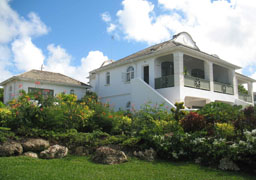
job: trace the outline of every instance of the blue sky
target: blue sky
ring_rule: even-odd
[[[85,82],[89,71],[98,67],[105,60],[110,59],[117,60],[151,45],[167,40],[171,39],[173,35],[182,31],[186,31],[191,34],[200,49],[210,54],[217,54],[223,59],[240,66],[244,68],[239,71],[246,75],[256,78],[256,51],[254,47],[256,43],[256,22],[256,18],[255,14],[256,6],[256,2],[249,0],[193,0],[116,0],[106,1],[100,0],[89,1],[77,0],[73,1],[69,0],[0,0],[0,71],[2,72],[1,81],[13,75],[24,72],[33,68],[38,70],[43,63],[46,70],[60,72]]]

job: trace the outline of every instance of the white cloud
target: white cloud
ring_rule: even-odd
[[[12,51],[14,56],[14,60],[15,66],[19,69],[17,70],[26,71],[33,69],[39,69],[43,63],[45,57],[44,56],[41,50],[41,49],[38,48],[32,43],[31,38],[27,37],[25,38],[15,40],[12,44]]]
[[[109,13],[107,12],[105,12],[101,14],[101,16],[102,20],[106,22],[110,22],[111,21],[111,17]]]
[[[256,42],[256,23],[251,23],[256,21],[255,10],[256,12],[256,3],[249,0],[232,0],[229,2],[225,0],[219,0],[215,1],[207,0],[197,0],[193,1],[189,0],[158,0],[157,6],[148,0],[123,0],[122,3],[123,7],[117,13],[116,20],[108,21],[108,25],[114,21],[116,26],[115,30],[119,30],[119,34],[123,35],[126,39],[151,44],[158,43],[165,40],[171,39],[171,35],[184,31],[190,33],[201,50],[211,54],[218,54],[223,59],[240,66],[244,67],[252,65],[256,65],[256,52],[254,49]],[[155,8],[159,8],[158,14],[156,14]]]
[[[114,31],[116,29],[116,25],[111,23],[110,24],[108,28],[107,29],[108,34],[109,33]]]
[[[144,0],[126,0],[122,1],[123,9],[118,11],[117,14],[118,19],[120,28],[124,33],[126,38],[129,39],[135,40],[137,41],[146,42],[150,44],[159,42],[167,39],[170,38],[170,33],[165,24],[163,24],[162,18],[161,16],[157,17],[154,16],[153,12],[154,6],[151,2]]]
[[[49,29],[47,27],[40,19],[36,14],[32,12],[28,14],[28,19],[24,19],[26,18],[20,16],[13,10],[11,8],[8,3],[10,1],[6,0],[0,0],[0,43],[7,43],[11,41],[17,37],[31,36],[35,36],[42,35],[48,33]]]
[[[80,64],[76,66],[72,66],[71,64],[72,56],[67,53],[65,49],[61,48],[60,46],[56,46],[52,44],[47,47],[49,54],[48,58],[46,62],[45,70],[62,73],[63,74],[67,75],[83,82],[87,82],[89,80],[85,78],[89,76],[89,71],[100,67],[100,66],[104,61],[108,59],[109,58],[102,53],[103,52],[97,51],[91,51],[89,52],[87,57],[85,57],[81,58],[81,62]]]

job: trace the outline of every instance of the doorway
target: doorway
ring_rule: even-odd
[[[144,66],[143,70],[144,74],[144,80],[148,85],[149,83],[149,66]]]

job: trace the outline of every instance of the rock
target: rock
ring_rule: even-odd
[[[18,143],[14,141],[10,141],[8,142],[9,141],[5,142],[1,145],[0,146],[0,156],[8,156],[21,155],[23,152],[23,148],[20,143]]]
[[[40,139],[29,139],[27,140],[23,143],[22,144],[24,151],[28,151],[39,152],[44,150],[48,148],[50,145],[49,141],[42,139],[38,138]]]
[[[220,163],[218,167],[219,169],[224,170],[239,171],[240,169],[233,161],[227,158],[222,158],[220,161]]]
[[[143,153],[143,151],[137,151],[139,152],[134,151],[134,156],[135,156],[143,160],[150,161],[154,161],[156,156],[156,152],[151,148],[150,149],[146,149]]]
[[[116,150],[109,147],[104,146],[97,148],[95,154],[93,158],[93,161],[98,163],[105,164],[118,164],[129,161],[128,160],[127,157],[123,151]]]
[[[89,154],[88,150],[84,147],[82,146],[77,147],[75,149],[75,153],[74,151],[75,155],[81,156],[85,156]]]
[[[27,156],[33,158],[38,158],[38,157],[37,153],[31,152],[26,152],[22,155]]]
[[[68,148],[64,146],[56,145],[52,145],[54,146],[50,146],[47,150],[42,151],[40,154],[40,158],[47,159],[61,158],[65,157],[68,153]]]

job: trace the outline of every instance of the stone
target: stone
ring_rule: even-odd
[[[146,149],[143,153],[143,151],[138,151],[137,153],[135,150],[133,154],[135,154],[133,155],[143,160],[150,161],[154,161],[156,156],[156,152],[151,148],[150,149]]]
[[[75,150],[74,154],[80,156],[86,156],[90,153],[88,151],[85,147],[81,146],[79,146],[75,148]]]
[[[38,157],[37,153],[31,152],[26,152],[22,155],[27,156],[33,158],[38,158]]]
[[[227,158],[222,158],[220,161],[218,168],[222,170],[228,170],[235,171],[239,171],[240,169],[233,161]]]
[[[23,152],[23,148],[20,143],[13,141],[6,141],[8,142],[4,142],[1,146],[0,144],[0,156],[10,156],[21,155]]]
[[[118,164],[123,163],[128,161],[127,157],[123,151],[117,150],[111,148],[106,146],[102,146],[102,147],[97,148],[94,156],[93,157],[93,161],[97,163],[106,164]]]
[[[44,150],[48,148],[50,145],[49,141],[42,139],[38,138],[40,139],[35,139],[31,138],[33,139],[29,139],[22,143],[22,144],[24,151],[26,151],[39,152]]]
[[[40,153],[40,158],[45,159],[49,159],[62,158],[66,156],[67,156],[68,152],[68,148],[64,146],[56,145],[52,145],[54,146],[50,146],[48,149],[41,152]]]

